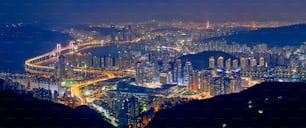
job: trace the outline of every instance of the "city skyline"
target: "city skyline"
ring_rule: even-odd
[[[291,100],[300,98],[295,92],[303,93],[300,86],[306,84],[306,16],[304,15],[306,2],[300,1],[273,0],[267,1],[235,0],[231,1],[211,0],[133,0],[129,1],[123,0],[87,1],[83,0],[43,1],[26,0],[22,2],[17,0],[7,1],[0,0],[0,17],[4,19],[0,23],[0,55],[1,59],[0,68],[0,101],[5,109],[0,109],[0,128],[2,123],[18,127],[20,121],[16,117],[27,121],[23,125],[32,125],[31,123],[42,120],[50,120],[49,126],[67,124],[60,121],[73,122],[74,126],[91,119],[86,117],[80,118],[81,122],[76,123],[64,113],[39,109],[49,103],[68,108],[73,113],[91,113],[96,115],[97,123],[89,124],[111,127],[128,128],[143,128],[156,125],[181,127],[186,122],[190,125],[211,126],[224,128],[229,127],[242,126],[240,119],[246,120],[251,127],[272,125],[266,121],[284,118],[280,120],[292,120],[290,124],[271,124],[290,126],[296,122],[305,120],[303,116],[298,117],[294,115],[304,111],[304,106],[297,105],[298,100]],[[184,105],[192,108],[183,108],[183,112],[166,114],[164,116],[172,118],[166,123],[153,123],[166,120],[161,113],[177,110]],[[6,99],[11,92],[23,102],[18,107],[10,106],[17,104]],[[48,115],[41,114],[42,111],[51,112],[60,116],[55,118]],[[28,106],[29,101],[22,98],[35,98]],[[44,117],[31,118],[38,113]],[[291,92],[282,92],[286,88],[291,89]],[[206,113],[195,117],[193,115],[202,112]],[[45,102],[36,105],[36,100]],[[287,116],[284,110],[292,115]],[[303,97],[300,101],[306,103]],[[182,116],[191,116],[186,119]],[[293,109],[288,111],[285,107]],[[287,85],[299,85],[293,87]]]

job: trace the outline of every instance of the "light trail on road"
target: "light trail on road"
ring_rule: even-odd
[[[70,50],[74,49],[83,50],[92,48],[97,47],[101,47],[101,43],[98,42],[100,41],[94,40],[90,40],[85,42],[66,46],[59,49],[55,49],[51,51],[37,56],[26,60],[25,63],[25,71],[33,74],[46,75],[53,75],[54,73],[55,68],[53,67],[42,65],[47,62],[52,62],[56,61],[60,53],[65,53],[63,52],[71,53]],[[82,94],[80,88],[86,86],[103,81],[115,78],[118,76],[123,76],[124,74],[128,74],[128,72],[118,71],[106,71],[91,69],[77,68],[73,68],[73,71],[78,71],[105,76],[106,77],[100,78],[96,78],[88,80],[85,80],[76,84],[71,87],[70,88],[72,97],[73,96],[75,96],[79,98],[81,102],[81,106],[82,105],[86,104],[86,100],[85,98]],[[142,38],[138,38],[131,41],[127,41],[115,42],[115,44],[120,43],[118,44],[131,43],[138,43],[141,39]],[[110,44],[110,42],[106,42],[105,44]]]

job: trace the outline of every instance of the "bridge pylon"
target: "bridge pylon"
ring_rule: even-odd
[[[75,49],[75,45],[74,47],[75,41],[71,40],[69,43],[70,52],[73,52]]]
[[[57,57],[60,55],[61,51],[61,44],[59,43],[58,42],[56,46],[56,50],[57,54],[56,52]]]

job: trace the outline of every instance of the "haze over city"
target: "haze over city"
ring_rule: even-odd
[[[296,0],[292,1],[286,0],[235,0],[228,1],[220,0],[148,0],[132,0],[128,1],[124,0],[92,0],[88,1],[84,0],[68,0],[58,1],[46,0],[42,1],[28,0],[23,1],[15,0],[1,0],[1,6],[0,4],[1,11],[0,15],[2,18],[1,22],[7,23],[16,22],[25,22],[29,23],[33,22],[46,23],[88,23],[111,22],[130,22],[150,20],[154,19],[159,20],[171,20],[194,21],[202,22],[208,20],[215,22],[246,21],[297,21],[306,20],[306,16],[304,15],[306,3],[305,1]]]
[[[82,127],[86,128],[97,127],[118,128],[173,127],[235,127],[306,127],[306,110],[306,14],[306,1],[272,0],[234,0],[230,1],[218,0],[66,0],[59,1],[49,0],[38,1],[29,0],[0,0],[0,127]]]

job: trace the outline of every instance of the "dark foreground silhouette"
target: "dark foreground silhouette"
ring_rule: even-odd
[[[59,104],[53,103],[48,101],[44,101],[32,98],[31,96],[23,95],[21,96],[9,91],[0,91],[0,128],[12,127],[17,128],[31,127],[32,128],[36,127],[37,128],[44,128],[48,127],[57,128],[91,128],[95,127],[96,128],[108,128],[113,126],[103,120],[98,113],[86,106],[81,106],[75,109]]]
[[[221,96],[219,96],[206,100],[196,101],[192,101],[184,105],[177,106],[171,109],[163,110],[157,113],[148,127],[160,128],[161,127],[187,127],[192,128],[197,127],[206,128],[204,127],[218,128],[222,127],[231,128],[236,128],[243,127],[247,128],[272,127],[288,127],[293,128],[302,127],[306,127],[306,83],[262,83],[240,93]]]

